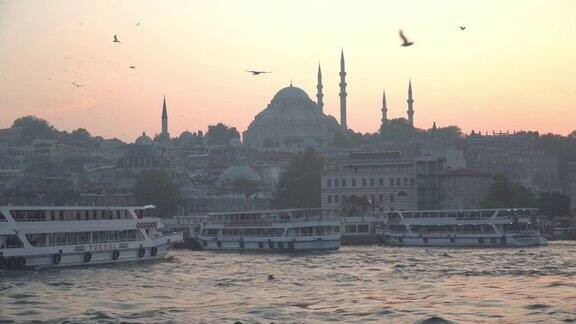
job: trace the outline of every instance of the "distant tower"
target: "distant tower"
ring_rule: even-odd
[[[388,123],[387,114],[387,108],[386,101],[385,92],[383,89],[382,106],[382,110],[381,108],[382,114],[381,125],[383,126],[387,124]]]
[[[412,91],[411,80],[409,81],[408,96],[408,101],[407,99],[408,107],[407,113],[408,115],[408,121],[411,126],[414,126],[413,117],[414,113],[413,106],[414,99],[413,101]]]
[[[317,100],[317,106],[319,110],[319,111],[323,113],[323,107],[324,105],[323,100],[323,96],[322,89],[323,91],[322,78],[320,63],[318,67],[317,82],[317,96],[316,94]]]
[[[340,125],[347,129],[346,107],[346,99],[347,95],[346,90],[346,83],[345,78],[346,74],[345,69],[345,65],[343,49],[341,53],[340,70],[340,84],[339,82],[340,90],[339,94],[340,98]]]
[[[168,119],[166,102],[165,95],[164,98],[163,102],[162,121],[162,131],[161,135],[164,136],[169,136],[168,131]]]

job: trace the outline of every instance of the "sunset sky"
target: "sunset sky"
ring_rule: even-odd
[[[58,1],[0,0],[0,128],[9,127],[15,118],[25,115],[35,115],[46,119],[58,128],[70,130],[83,126],[93,134],[133,141],[142,131],[152,134],[159,132],[162,98],[166,94],[171,135],[176,136],[185,130],[195,131],[220,121],[244,131],[257,113],[266,107],[276,92],[291,82],[303,89],[315,100],[317,65],[321,62],[324,79],[325,112],[339,119],[338,78],[340,49],[344,49],[348,76],[348,125],[356,131],[373,132],[379,128],[382,88],[386,89],[390,118],[405,117],[408,79],[412,79],[414,91],[415,126],[428,129],[435,120],[438,126],[458,125],[464,130],[534,130],[566,134],[576,129],[576,0],[477,0],[317,1],[311,0],[263,1]],[[398,29],[402,29],[416,44],[409,48],[399,47]],[[271,70],[271,74],[251,76],[244,69]],[[123,44],[112,43],[115,33]],[[468,27],[465,31],[458,30],[460,25]],[[79,89],[72,82],[85,85]]]

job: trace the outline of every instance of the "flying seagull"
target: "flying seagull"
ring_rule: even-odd
[[[244,70],[247,72],[252,73],[252,75],[259,75],[265,73],[273,73],[269,71],[260,71],[248,70]]]
[[[116,43],[122,43],[118,40],[117,35],[113,35],[115,36],[112,38],[114,38],[113,42]]]
[[[403,43],[401,46],[406,47],[410,46],[414,44],[414,42],[410,42],[404,34],[402,30],[400,30],[399,33],[400,38],[402,39]]]
[[[139,22],[135,25],[138,26],[140,25],[140,22]]]
[[[82,85],[75,82],[72,82],[72,84],[79,88],[80,87],[82,87],[86,85]]]
[[[128,66],[130,67],[128,68],[135,69],[135,66],[133,65],[132,66]]]
[[[465,26],[461,26],[458,28],[462,31],[466,29],[466,27]]]

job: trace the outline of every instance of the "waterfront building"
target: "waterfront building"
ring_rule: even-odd
[[[466,149],[465,154],[468,167],[478,169],[492,175],[500,173],[506,175],[509,179],[522,185],[534,191],[545,191],[560,192],[560,186],[558,164],[558,157],[542,148],[535,136],[525,133],[510,134],[506,133],[495,133],[491,135],[482,135],[476,134],[466,137]]]
[[[415,177],[414,160],[403,155],[399,152],[365,152],[361,153],[352,153],[343,161],[336,161],[327,165],[321,175],[321,202],[322,208],[329,208],[340,209],[343,203],[348,200],[357,198],[371,205],[373,209],[381,211],[390,210],[411,210],[417,208],[416,185]]]
[[[490,190],[492,182],[490,175],[477,169],[467,168],[450,170],[440,176],[440,209],[451,209],[455,210],[462,209],[466,209],[481,208],[481,203]]]
[[[569,163],[569,183],[570,181],[569,187],[570,209],[570,215],[575,218],[576,218],[576,162],[573,162]]]

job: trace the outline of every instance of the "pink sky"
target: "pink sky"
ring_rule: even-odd
[[[0,6],[0,127],[9,127],[14,118],[30,114],[45,118],[60,129],[87,128],[92,134],[132,141],[143,131],[152,134],[159,132],[162,96],[167,95],[170,133],[175,136],[185,130],[206,130],[208,125],[221,121],[243,131],[278,91],[292,80],[315,100],[316,68],[321,61],[324,77],[325,111],[339,119],[338,76],[340,48],[344,48],[348,75],[348,125],[356,131],[373,132],[379,128],[382,88],[386,89],[390,118],[404,117],[406,113],[406,91],[409,78],[413,80],[416,127],[429,128],[435,120],[439,126],[458,124],[465,130],[534,130],[567,134],[576,128],[576,0],[544,1],[517,0],[435,1],[420,0],[366,1],[220,1],[63,1],[1,0]],[[409,48],[401,48],[397,33],[401,27],[416,44]],[[272,74],[252,77],[244,69],[272,70]],[[111,43],[115,33],[123,44]],[[78,89],[71,82],[87,85]],[[457,29],[460,25],[468,26],[464,32]]]

